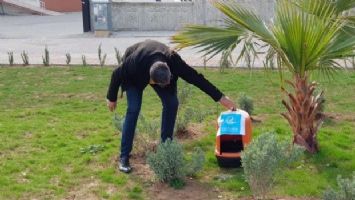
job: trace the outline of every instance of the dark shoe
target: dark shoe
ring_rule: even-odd
[[[120,159],[119,170],[125,173],[130,173],[132,169],[129,162],[129,158],[122,158]]]

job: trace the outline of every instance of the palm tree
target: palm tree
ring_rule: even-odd
[[[224,27],[216,27],[197,25],[189,25],[172,37],[172,41],[178,44],[176,48],[194,47],[198,49],[210,58],[220,53],[229,55],[238,45],[244,45],[238,60],[243,56],[257,55],[255,41],[265,48],[265,67],[271,67],[274,62],[281,74],[286,69],[292,73],[293,79],[284,81],[295,91],[290,92],[282,87],[287,99],[282,101],[287,110],[283,115],[291,126],[293,133],[293,142],[303,146],[310,152],[314,153],[318,151],[317,133],[324,119],[324,115],[321,108],[323,103],[323,92],[315,95],[316,83],[309,81],[309,75],[316,70],[326,76],[330,76],[341,67],[340,61],[355,55],[355,17],[350,13],[355,6],[355,0],[276,0],[274,19],[268,24],[250,10],[240,7],[237,3],[230,1],[217,1],[212,4],[226,16]]]

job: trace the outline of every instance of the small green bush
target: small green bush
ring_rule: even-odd
[[[183,134],[187,132],[187,126],[190,122],[192,120],[192,116],[190,115],[192,112],[193,111],[189,108],[184,108],[186,104],[188,99],[191,95],[191,86],[186,82],[182,82],[183,86],[179,89],[177,94],[179,102],[179,107],[178,112],[177,119],[175,123],[174,134],[176,135]],[[184,113],[183,111],[184,109]]]
[[[186,170],[186,175],[191,176],[196,176],[197,173],[202,170],[205,162],[205,155],[202,149],[198,147],[195,147],[192,155],[191,162],[187,165]]]
[[[170,186],[176,189],[180,189],[184,187],[185,186],[185,182],[181,179],[175,179],[170,182],[169,183]]]
[[[188,101],[188,100],[192,94],[192,89],[190,84],[186,82],[182,82],[182,87],[179,87],[178,94],[177,94],[179,102],[179,107],[177,117],[175,124],[174,134],[177,135],[183,135],[187,133],[188,132],[187,128],[190,122],[196,122],[200,123],[204,120],[207,115],[211,114],[211,112],[209,111],[202,111],[199,109],[188,107],[186,106]]]
[[[150,167],[156,175],[159,181],[169,183],[170,186],[176,188],[180,188],[184,186],[184,179],[187,175],[191,176],[195,176],[198,172],[202,170],[205,160],[205,156],[203,151],[199,148],[195,148],[193,153],[191,162],[187,162],[184,158],[184,155],[182,146],[174,140],[172,142],[169,138],[166,142],[159,144],[155,153],[149,153],[148,156],[147,161]]]
[[[324,192],[323,196],[323,200],[355,200],[355,173],[354,171],[352,178],[353,179],[344,179],[340,176],[337,177],[338,190],[337,191],[331,188],[329,188]]]
[[[179,87],[177,97],[178,95],[178,98],[180,106],[182,106],[186,104],[188,99],[189,98],[190,98],[192,91],[191,85],[188,83],[184,81],[181,87]]]
[[[254,108],[254,104],[252,98],[244,94],[242,94],[239,99],[238,102],[240,109],[241,109],[245,111],[250,115],[254,114],[253,113]]]
[[[148,120],[143,116],[145,115],[140,115],[138,120],[136,132],[135,133],[133,150],[134,154],[140,157],[146,157],[148,153],[155,150],[158,143],[156,140],[158,132],[160,129],[158,120]],[[122,133],[124,121],[125,121],[125,116],[121,117],[116,112],[112,119],[114,127],[121,133]]]
[[[138,128],[138,132],[140,132],[148,134],[155,136],[158,132],[160,128],[159,124],[160,125],[158,120],[157,119],[153,120],[147,119],[142,113],[140,116],[139,114]]]
[[[152,120],[148,119],[141,114],[139,117],[137,129],[134,140],[134,154],[142,157],[146,157],[148,152],[154,151],[155,150],[158,143],[157,138],[158,133],[160,129],[160,125],[159,120],[156,119]]]
[[[265,199],[268,192],[272,189],[276,173],[279,173],[283,167],[295,160],[300,156],[302,152],[301,148],[294,146],[292,147],[288,142],[284,141],[279,142],[275,134],[273,133],[265,133],[254,139],[244,152],[243,150],[241,157],[242,159],[242,165],[244,169],[244,173],[247,181],[250,187],[255,198]]]
[[[175,123],[175,135],[182,135],[186,133],[187,133],[187,128],[188,124],[192,121],[193,117],[193,110],[190,108],[186,108],[183,113],[181,110],[179,110],[176,122]]]
[[[201,111],[200,109],[196,109],[189,107],[187,107],[183,109],[179,109],[177,119],[175,125],[175,135],[183,135],[187,133],[188,133],[188,125],[193,122],[200,123],[202,123],[206,117],[207,115],[211,114],[211,111]]]
[[[182,146],[174,140],[172,141],[169,139],[164,142],[158,145],[156,153],[149,153],[148,156],[147,161],[150,167],[154,172],[159,180],[165,182],[172,184],[178,180],[182,180],[185,176],[184,163],[184,159]]]

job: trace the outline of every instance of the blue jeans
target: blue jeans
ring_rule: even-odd
[[[132,149],[134,136],[135,131],[139,114],[141,107],[143,90],[138,89],[133,86],[131,86],[126,89],[127,103],[127,109],[125,119],[123,126],[122,134],[121,147],[121,153],[120,158],[128,158],[130,153]],[[153,88],[160,98],[162,103],[163,108],[162,112],[161,133],[161,139],[163,143],[168,138],[172,139],[178,107],[177,91],[176,87],[171,87],[163,88],[154,84]]]

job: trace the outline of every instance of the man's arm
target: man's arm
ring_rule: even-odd
[[[194,85],[210,96],[213,100],[220,103],[225,107],[228,109],[236,109],[236,107],[235,103],[228,98],[229,97],[224,96],[222,92],[205,78],[204,76],[191,67],[184,61],[182,59],[176,52],[172,52],[171,56],[170,57],[170,63],[169,64],[173,65],[172,70],[174,70],[176,74],[189,83]]]
[[[112,111],[116,108],[117,96],[118,91],[121,84],[120,74],[122,69],[123,68],[119,67],[112,72],[110,85],[109,86],[107,94],[107,101],[108,99],[107,106],[109,107],[110,111]]]
[[[171,70],[175,71],[176,74],[183,79],[189,83],[194,85],[210,96],[216,102],[220,100],[223,95],[223,93],[206,79],[205,80],[204,76],[191,67],[184,61],[182,59],[176,52],[173,52],[170,58],[171,65],[173,65]]]

